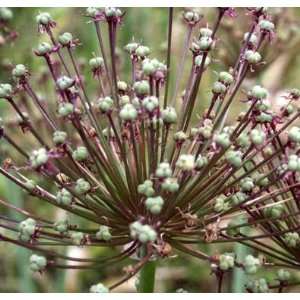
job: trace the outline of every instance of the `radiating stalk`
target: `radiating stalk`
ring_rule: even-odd
[[[143,293],[150,293],[154,292],[155,280],[156,262],[154,261],[148,261],[141,270],[140,273],[138,288],[138,292]]]

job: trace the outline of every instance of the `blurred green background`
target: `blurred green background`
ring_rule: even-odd
[[[8,26],[18,32],[19,36],[14,42],[5,44],[0,46],[0,82],[10,81],[10,71],[13,65],[20,63],[26,64],[32,74],[32,81],[38,90],[38,82],[45,67],[43,59],[36,57],[32,51],[46,37],[38,33],[35,21],[35,17],[39,11],[49,11],[58,24],[54,33],[70,32],[81,41],[81,45],[76,49],[75,55],[84,66],[94,53],[98,53],[98,46],[94,28],[83,14],[84,9],[74,8],[13,8],[14,17]],[[30,255],[29,251],[6,244],[0,243],[0,292],[70,292],[87,291],[90,285],[95,282],[102,281],[109,284],[120,276],[122,266],[116,266],[104,268],[98,271],[63,271],[47,272],[42,275],[33,275],[29,272],[27,262]],[[242,91],[255,83],[263,84],[270,90],[274,106],[278,105],[278,96],[287,88],[295,87],[299,88],[300,46],[300,34],[299,26],[300,8],[294,8],[282,9],[272,8],[277,29],[276,36],[268,48],[263,51],[263,55],[266,65],[248,77],[243,86]],[[133,39],[150,47],[152,51],[151,56],[166,61],[166,44],[168,17],[168,8],[125,8],[126,14],[123,23],[118,32],[118,51],[123,78],[118,78],[127,81],[130,75],[130,61],[128,55],[123,51],[123,47]],[[165,291],[174,292],[178,287],[189,291],[206,292],[215,292],[215,278],[210,273],[210,269],[207,264],[187,256],[173,257],[160,263],[157,274],[156,291]],[[243,34],[249,26],[250,18],[245,16],[245,11],[238,9],[238,17],[234,19],[227,18],[218,33],[219,41],[213,55],[213,62],[202,83],[198,99],[197,112],[201,113],[210,97],[210,89],[212,82],[216,79],[215,71],[228,69],[234,63],[240,47]],[[0,176],[0,197],[8,200],[15,205],[29,209],[38,208],[41,213],[45,213],[49,207],[42,203],[32,201],[31,197],[4,178]],[[171,88],[174,87],[174,78],[181,51],[186,28],[181,18],[182,9],[175,8],[171,73]],[[224,291],[244,291],[243,285],[246,279],[241,273],[235,272],[225,277]],[[199,26],[213,25],[217,10],[211,8],[200,9],[204,16]],[[232,246],[201,245],[203,251],[209,251],[216,254],[225,251],[232,251]],[[86,255],[85,250],[77,247],[69,247],[68,254],[82,256]],[[0,102],[0,115],[6,119],[10,112],[6,102]],[[134,291],[134,279],[121,286],[118,291]],[[0,207],[1,214],[8,214],[18,220],[22,220],[22,216],[15,212],[6,210]],[[187,77],[190,64],[190,56],[183,72],[182,89]],[[86,67],[86,78],[89,89],[93,90],[94,84]],[[8,152],[5,143],[0,149],[1,161],[7,157]],[[238,101],[231,112],[234,117],[242,109]],[[239,246],[234,246],[236,251],[243,254],[252,251]],[[109,253],[110,249],[104,249],[100,251]],[[271,275],[263,271],[265,277]],[[24,142],[20,136],[19,143]],[[53,215],[61,213],[54,211]]]

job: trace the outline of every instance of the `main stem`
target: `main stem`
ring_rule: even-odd
[[[143,267],[140,272],[139,282],[138,287],[138,292],[141,293],[152,293],[154,290],[155,280],[156,262],[154,261],[148,261]]]

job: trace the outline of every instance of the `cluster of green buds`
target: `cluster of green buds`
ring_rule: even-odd
[[[233,268],[235,263],[234,253],[225,253],[219,256],[219,268],[223,271],[228,271],[228,270]]]
[[[246,283],[246,289],[251,292],[254,293],[265,293],[269,292],[269,287],[267,282],[265,278],[261,278],[256,280],[251,280]]]
[[[111,240],[112,236],[110,232],[110,230],[108,226],[102,225],[99,228],[99,229],[96,234],[96,238],[100,240],[108,241]]]
[[[34,235],[37,229],[37,224],[35,220],[31,218],[29,218],[19,223],[19,239],[26,242],[30,241]]]
[[[146,224],[144,225],[138,221],[133,222],[135,223],[130,224],[130,234],[133,239],[136,239],[142,243],[153,242],[157,239],[157,234],[155,230],[150,226]]]
[[[32,270],[34,272],[41,272],[46,268],[47,264],[47,259],[43,256],[41,256],[34,254],[30,256],[30,270]]]
[[[101,283],[97,283],[99,284],[92,285],[90,288],[90,292],[93,293],[109,293],[109,289],[104,285]]]
[[[251,255],[247,255],[244,260],[243,265],[244,269],[247,274],[255,274],[260,266],[261,264],[259,258],[257,258]]]
[[[160,213],[162,209],[164,202],[163,198],[161,196],[157,196],[155,197],[148,197],[145,202],[146,207],[152,214],[156,215]]]

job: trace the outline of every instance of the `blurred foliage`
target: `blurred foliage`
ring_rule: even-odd
[[[74,37],[79,38],[81,45],[76,51],[76,56],[81,62],[83,68],[92,55],[99,52],[96,36],[93,27],[84,16],[82,9],[74,8],[15,8],[13,20],[11,26],[19,33],[19,37],[12,43],[0,47],[0,82],[7,82],[10,78],[10,70],[16,63],[25,63],[32,73],[32,82],[42,82],[49,100],[53,91],[47,90],[47,85],[41,75],[44,67],[42,59],[35,57],[32,51],[45,37],[39,34],[34,23],[35,15],[40,11],[49,11],[58,24],[56,33],[71,31]],[[105,267],[99,271],[82,272],[78,271],[56,271],[42,276],[29,274],[26,263],[30,251],[19,249],[8,244],[0,248],[0,292],[36,292],[87,291],[90,282],[103,281],[109,282],[120,276],[120,270],[122,266]],[[264,53],[266,65],[262,73],[257,77],[248,79],[250,85],[254,81],[261,82],[273,92],[274,97],[281,87],[297,87],[300,62],[300,45],[299,24],[300,8],[289,8],[287,9],[274,9],[278,34],[274,39],[268,52]],[[165,61],[166,40],[168,17],[168,8],[128,8],[122,25],[118,33],[118,40],[120,64],[124,71],[124,77],[120,80],[128,80],[130,73],[130,58],[124,54],[123,48],[129,41],[135,40],[149,46],[153,51],[151,55]],[[191,291],[214,292],[215,278],[207,275],[209,271],[209,266],[189,257],[175,257],[161,263],[157,275],[157,289],[172,292],[179,288]],[[216,50],[218,59],[213,61],[211,70],[217,71],[223,69],[229,69],[241,46],[242,34],[249,25],[249,20],[241,14],[237,20],[231,18],[223,25],[219,34],[220,41]],[[25,207],[30,211],[30,207],[38,205],[41,214],[52,214],[53,218],[63,212],[55,211],[46,204],[42,203],[36,203],[35,199],[27,195],[5,179],[0,177],[0,196],[7,199],[16,206]],[[180,17],[182,9],[175,8],[174,23],[172,61],[171,67],[172,71],[171,83],[174,87],[174,78],[181,51],[185,28]],[[206,75],[201,87],[197,109],[200,114],[204,106],[209,99],[210,87],[216,76],[214,72],[210,70]],[[199,26],[205,26],[214,21],[215,11],[211,9],[203,9],[204,18]],[[232,250],[226,246],[204,245],[202,249],[206,247],[216,254]],[[233,276],[229,273],[225,279],[224,291],[230,291]],[[9,115],[6,103],[0,102],[1,117]],[[86,255],[81,248],[69,247],[68,254],[75,250],[77,255]],[[119,291],[134,289],[134,282],[128,282],[127,286],[120,286]],[[186,64],[185,69],[180,71],[184,72],[183,83],[187,78],[190,65]],[[88,86],[93,89],[94,85],[90,74],[86,76]],[[5,145],[2,144],[1,155],[2,160],[7,156]],[[105,249],[96,249],[98,255],[112,251]],[[20,221],[20,215],[15,212],[14,218]],[[233,26],[238,21],[241,27]]]

